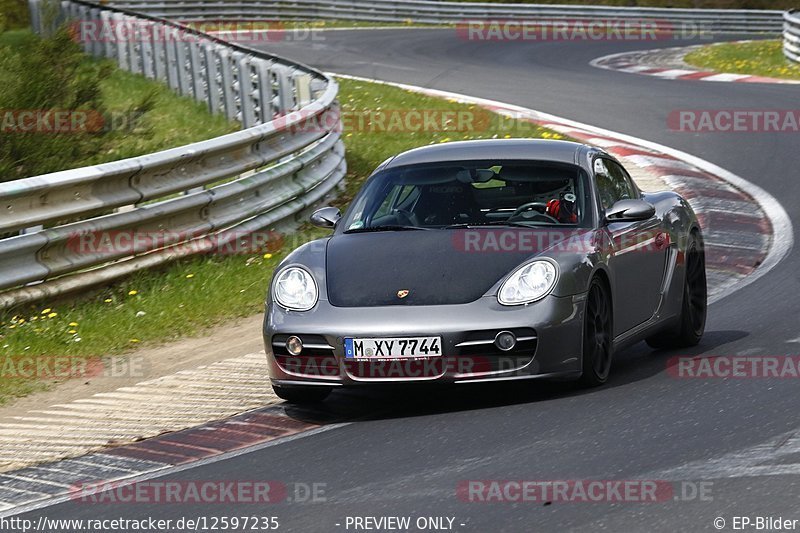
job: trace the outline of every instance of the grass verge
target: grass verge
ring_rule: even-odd
[[[728,43],[708,45],[688,54],[685,58],[686,62],[697,67],[723,73],[745,74],[759,76],[788,79],[800,79],[800,65],[796,65],[789,61],[783,54],[781,41],[768,40],[738,43]]]
[[[145,344],[163,343],[184,336],[199,335],[209,328],[224,321],[261,312],[266,291],[273,269],[288,252],[301,243],[328,234],[324,230],[306,228],[287,238],[283,247],[272,254],[212,256],[176,263],[159,272],[141,272],[119,283],[72,301],[52,302],[17,310],[10,316],[0,317],[0,403],[45,387],[58,379],[46,376],[18,376],[20,368],[36,359],[54,357],[94,358],[123,354]],[[456,140],[509,137],[562,138],[558,134],[529,123],[503,118],[473,106],[421,95],[385,85],[342,79],[340,96],[345,124],[344,136],[348,157],[347,190],[336,202],[341,207],[347,204],[372,170],[389,156],[417,146]],[[441,121],[435,131],[405,131],[397,121],[410,111],[421,112],[431,117],[449,117],[456,113],[469,120],[458,122]],[[353,117],[365,117],[363,124]]]

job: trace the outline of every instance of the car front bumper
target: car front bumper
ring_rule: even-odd
[[[305,312],[287,311],[274,304],[268,306],[264,323],[263,333],[271,381],[285,385],[357,386],[396,383],[460,383],[570,376],[576,376],[580,373],[585,294],[568,297],[548,296],[537,302],[523,306],[501,306],[494,297],[484,297],[468,304],[432,306],[391,306],[364,308],[334,307],[322,299],[312,310]],[[344,338],[426,337],[441,336],[443,356],[433,358],[395,359],[356,361],[345,357]],[[502,352],[494,344],[494,338],[500,331],[511,331],[518,338],[514,350]],[[303,341],[304,349],[298,356],[290,356],[284,344],[289,336],[297,336]]]

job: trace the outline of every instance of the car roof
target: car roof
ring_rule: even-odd
[[[391,168],[408,165],[454,161],[483,160],[531,160],[578,164],[578,153],[584,149],[591,149],[587,145],[568,141],[536,139],[489,139],[444,143],[418,148],[399,154],[386,163],[382,168]]]

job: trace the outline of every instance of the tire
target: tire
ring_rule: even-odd
[[[610,371],[613,354],[613,311],[608,289],[601,280],[595,277],[590,284],[584,316],[582,368],[582,374],[579,380],[580,385],[587,387],[594,387],[602,385],[607,381]]]
[[[687,247],[686,258],[686,271],[681,310],[681,314],[676,325],[669,329],[654,335],[646,339],[647,344],[653,348],[659,349],[672,348],[686,348],[698,345],[704,333],[707,313],[707,286],[705,264],[705,256],[702,244],[702,238],[696,233],[692,233]]]
[[[331,387],[321,386],[313,386],[279,385],[273,383],[272,387],[276,395],[280,398],[290,403],[301,404],[319,403],[325,400],[332,391]]]

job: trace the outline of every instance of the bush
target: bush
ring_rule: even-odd
[[[29,14],[27,1],[23,0],[0,0],[0,33],[9,29],[19,29],[29,26]]]
[[[27,32],[11,32],[4,35],[5,46],[0,46],[0,164],[0,182],[72,168],[76,162],[91,158],[105,149],[120,133],[110,131],[105,125],[106,111],[101,90],[101,81],[112,73],[113,66],[110,62],[88,60],[66,29],[62,28],[49,38],[43,39]],[[152,107],[152,98],[146,95],[142,101],[135,102],[128,111],[134,116],[140,117]],[[24,123],[21,114],[33,112],[36,117],[49,116],[46,122],[38,124],[32,132],[24,131],[23,125],[31,124],[34,119],[27,118]],[[56,127],[55,112],[68,119],[66,128]]]
[[[13,46],[6,45],[0,52],[0,109],[3,113],[2,134],[0,138],[0,175],[3,181],[33,175],[61,170],[65,159],[77,159],[100,150],[103,136],[76,132],[58,133],[42,132],[43,126],[32,132],[20,132],[21,113],[32,112],[38,115],[48,111],[65,112],[91,110],[103,113],[99,84],[109,68],[98,63],[88,65],[84,63],[84,55],[65,30],[60,30],[50,38],[42,39],[28,34]],[[21,45],[26,52],[20,53],[14,49]]]

